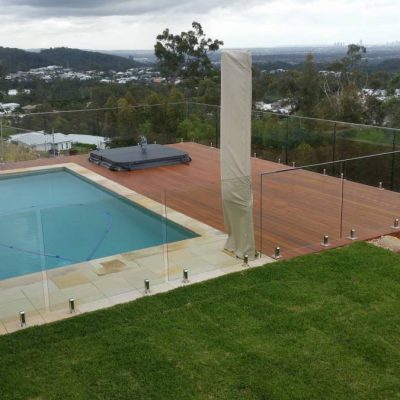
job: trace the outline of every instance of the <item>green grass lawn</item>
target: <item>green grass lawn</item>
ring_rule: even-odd
[[[28,329],[0,338],[0,399],[282,399],[400,399],[400,256],[360,242],[348,247],[306,256],[234,274],[105,310],[83,315],[57,323]]]

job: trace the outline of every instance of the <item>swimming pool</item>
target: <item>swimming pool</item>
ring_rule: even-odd
[[[0,178],[0,279],[4,279],[68,265],[158,245],[197,237],[197,234],[153,212],[109,192],[97,185],[89,182],[66,170],[4,176]]]

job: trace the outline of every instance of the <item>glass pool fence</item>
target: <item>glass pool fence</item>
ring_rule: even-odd
[[[365,239],[398,232],[400,213],[400,168],[398,130],[253,112],[252,128],[253,174],[252,179],[254,232],[257,250],[267,256],[276,256],[277,247],[283,259],[350,243],[355,239]],[[28,326],[67,317],[72,313],[88,311],[142,297],[149,291],[153,293],[205,279],[241,268],[243,262],[223,252],[226,237],[221,196],[221,182],[207,175],[202,182],[180,185],[167,190],[146,189],[136,193],[129,191],[127,198],[153,212],[159,218],[153,228],[162,238],[161,244],[144,249],[91,260],[81,258],[57,268],[47,268],[42,259],[60,254],[49,254],[36,242],[40,249],[30,256],[39,257],[40,272],[4,277],[0,281],[0,332],[19,330],[23,310]],[[39,159],[41,164],[74,161],[70,154],[85,158],[90,146],[72,145],[73,149],[54,151],[54,147],[39,151],[33,146],[25,146],[11,140],[11,136],[34,131],[46,133],[48,146],[54,145],[53,133],[84,134],[110,138],[108,145],[122,146],[136,144],[136,135],[146,134],[151,142],[166,144],[194,142],[203,145],[204,157],[217,166],[219,159],[219,107],[185,102],[174,104],[74,113],[27,115],[22,118],[2,117],[1,169],[20,168],[27,164],[19,162]],[[198,236],[181,241],[168,241],[167,221],[196,232]],[[12,248],[5,234],[1,251],[18,252],[27,249]],[[48,230],[63,231],[63,226],[55,216]],[[33,210],[26,210],[38,230],[40,218]],[[76,212],[74,218],[86,217]],[[27,238],[33,233],[26,229]],[[267,165],[262,160],[274,161]],[[71,298],[75,307],[71,311]],[[10,214],[2,218],[12,218]]]
[[[193,142],[216,148],[220,146],[220,106],[190,101],[157,104],[130,105],[126,104],[108,108],[73,110],[46,111],[33,113],[6,115],[0,117],[1,138],[0,143],[0,162],[7,163],[44,158],[82,154],[86,155],[90,150],[100,146],[123,147],[137,144],[139,136],[143,135],[147,137],[149,143],[170,144],[185,142]],[[298,166],[327,162],[399,150],[400,146],[399,129],[327,120],[253,110],[251,126],[252,136],[252,155],[260,159]],[[43,134],[43,138],[23,138],[16,136],[33,132]],[[97,138],[85,143],[79,143],[78,135],[87,135]],[[63,138],[58,133],[75,136]]]
[[[267,254],[274,254],[276,247],[280,247],[281,255],[290,257],[349,243],[355,239],[369,239],[385,234],[398,232],[398,221],[400,214],[400,151],[386,153],[300,167],[288,168],[261,175],[261,212],[261,225],[260,232],[262,240],[261,251]]]

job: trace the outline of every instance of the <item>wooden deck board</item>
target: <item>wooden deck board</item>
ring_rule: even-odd
[[[395,218],[400,217],[400,194],[336,178],[302,170],[296,170],[264,176],[261,190],[260,172],[270,172],[288,168],[287,166],[263,160],[252,158],[253,187],[254,195],[254,219],[257,248],[266,254],[272,254],[275,246],[279,244],[285,257],[323,249],[320,245],[323,235],[328,234],[334,246],[349,242],[346,238],[351,228],[355,228],[360,238],[368,238],[393,231],[390,226]],[[128,172],[113,172],[88,162],[87,156],[75,156],[44,159],[1,165],[0,169],[8,169],[71,162],[79,164],[159,202],[166,202],[167,206],[190,216],[220,230],[224,230],[219,178],[220,174],[219,157],[219,150],[194,143],[178,143],[172,146],[188,151],[193,160],[190,165],[178,165]]]

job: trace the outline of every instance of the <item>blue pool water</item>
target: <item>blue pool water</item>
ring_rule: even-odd
[[[196,234],[174,223],[165,220],[161,216],[110,193],[65,170],[59,170],[54,172],[38,173],[26,175],[4,177],[0,179],[0,279],[8,278],[94,259],[175,241],[196,237]]]

